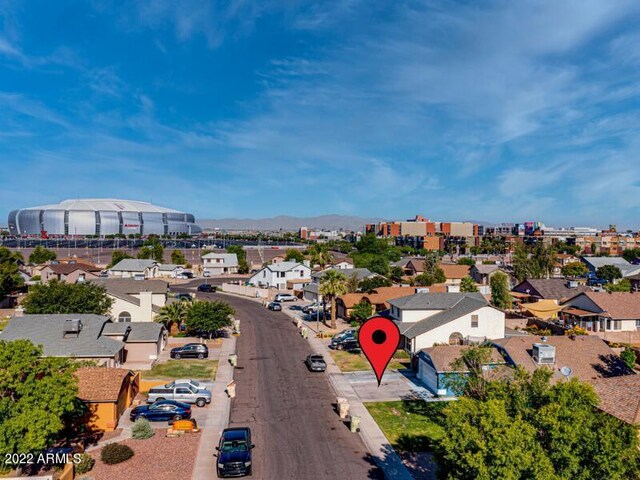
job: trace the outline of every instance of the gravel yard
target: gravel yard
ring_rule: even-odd
[[[120,443],[130,446],[134,450],[135,454],[132,458],[122,463],[114,465],[104,464],[100,459],[100,450],[91,451],[91,455],[96,461],[94,468],[83,476],[97,480],[123,480],[144,479],[165,480],[186,479],[191,478],[201,433],[187,434],[181,437],[169,438],[164,436],[166,429],[156,429],[156,435],[150,439],[142,440],[129,439]],[[215,461],[212,455],[211,462]]]

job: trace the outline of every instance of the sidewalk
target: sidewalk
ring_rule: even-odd
[[[233,368],[228,361],[229,355],[235,353],[236,347],[236,336],[224,339],[220,349],[218,367],[212,393],[212,402],[208,408],[209,412],[204,422],[198,425],[202,430],[201,437],[196,457],[192,480],[206,480],[217,478],[216,467],[215,448],[218,444],[222,430],[228,426],[230,413],[230,400],[225,391],[227,385],[233,378]]]

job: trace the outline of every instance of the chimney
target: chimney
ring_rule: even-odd
[[[153,313],[152,308],[152,295],[153,295],[151,291],[144,291],[140,293],[140,308],[144,321],[151,321]]]

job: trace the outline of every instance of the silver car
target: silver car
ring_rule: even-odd
[[[173,400],[185,403],[195,404],[199,407],[203,407],[211,402],[211,392],[206,389],[200,389],[188,384],[176,384],[168,388],[166,386],[154,387],[149,390],[147,402],[150,403],[161,400]]]

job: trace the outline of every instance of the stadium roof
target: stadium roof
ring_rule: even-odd
[[[148,202],[130,200],[114,199],[68,199],[56,204],[45,205],[25,208],[21,210],[84,210],[93,211],[97,210],[102,211],[136,211],[162,213],[184,213],[177,210],[167,208],[154,205]]]

